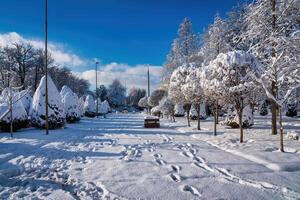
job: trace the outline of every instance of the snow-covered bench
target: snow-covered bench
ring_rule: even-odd
[[[157,117],[151,117],[153,116],[149,117],[150,116],[144,118],[144,127],[147,128],[159,128],[160,126],[159,118]]]

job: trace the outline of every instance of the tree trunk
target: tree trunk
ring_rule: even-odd
[[[195,106],[197,110],[197,130],[201,130],[200,125],[200,104],[196,105]]]
[[[218,108],[219,108],[218,104],[218,100],[216,100],[216,109],[215,113],[216,117],[216,124],[220,123],[219,122],[219,112]]]
[[[276,135],[277,133],[277,113],[276,115],[277,108],[277,104],[273,101],[270,103],[272,104],[271,108],[272,116],[272,135]],[[275,98],[276,94],[276,89],[275,82],[272,82],[272,94]]]
[[[243,101],[241,98],[241,104],[237,110],[239,116],[239,120],[240,136],[240,143],[243,143],[243,118],[242,120],[243,112]]]
[[[279,117],[280,131],[280,151],[283,152],[284,152],[283,136],[283,131],[282,116],[282,109],[280,105],[279,110]]]
[[[190,126],[190,109],[188,109],[187,112],[187,124],[189,128]]]
[[[272,105],[271,109],[272,115],[272,134],[275,135],[277,134],[277,119],[276,115],[277,105],[276,103],[272,101]],[[275,33],[276,29],[276,0],[273,0],[271,1],[272,5],[272,32]],[[276,95],[277,93],[276,82],[274,81],[272,81],[272,85],[271,86],[272,94],[275,98],[277,95]],[[274,58],[276,57],[276,53],[275,46],[276,45],[273,41],[272,43],[272,58]],[[275,75],[275,81],[276,79],[276,73]],[[273,66],[276,68],[276,65]],[[273,71],[277,71],[276,69]]]
[[[217,134],[217,108],[218,106],[216,101],[215,107],[214,111],[215,109],[214,116],[214,136],[218,135]]]

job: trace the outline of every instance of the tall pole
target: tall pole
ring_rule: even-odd
[[[45,0],[45,82],[46,80],[45,87],[45,121],[46,135],[50,134],[49,133],[48,113],[48,53],[47,49],[48,41],[48,0]]]
[[[147,77],[148,81],[147,79],[148,83],[148,97],[150,97],[150,78],[149,65],[147,67]]]
[[[100,63],[97,61],[96,60],[95,66],[96,80],[96,117],[98,117],[98,102],[99,104],[98,99],[98,90],[97,92],[98,86],[98,74],[97,76],[98,72],[98,67],[96,66]]]

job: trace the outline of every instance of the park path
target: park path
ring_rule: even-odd
[[[5,136],[1,135],[0,142],[0,198],[11,199],[24,198],[57,199],[157,199],[278,199],[294,197],[293,191],[275,184],[277,179],[283,179],[282,174],[278,174],[259,164],[221,150],[203,141],[195,139],[191,134],[177,130],[175,126],[169,126],[168,122],[163,120],[161,129],[143,129],[143,114],[109,114],[106,119],[82,119],[80,123],[69,125],[64,129],[51,131],[49,136],[45,136],[41,130],[28,130],[16,134],[16,138],[12,140]],[[205,130],[196,134],[210,134],[209,130]]]

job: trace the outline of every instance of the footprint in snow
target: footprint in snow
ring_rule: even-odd
[[[181,182],[181,178],[178,174],[172,173],[171,172],[170,176],[173,181],[177,182]]]
[[[191,158],[195,156],[190,152],[183,151],[183,152],[180,153],[183,155],[183,156]]]
[[[195,196],[200,197],[201,197],[201,195],[197,189],[192,186],[186,185],[183,187],[183,191],[188,192],[189,192]]]
[[[171,167],[173,171],[178,173],[181,169],[181,167],[177,165],[171,165]]]
[[[206,162],[204,158],[196,156],[194,156],[193,159],[199,163],[205,163]]]
[[[165,161],[161,159],[156,159],[156,162],[160,165],[166,165],[167,164],[166,161]]]
[[[155,158],[161,158],[163,156],[161,154],[157,153],[153,155]]]

